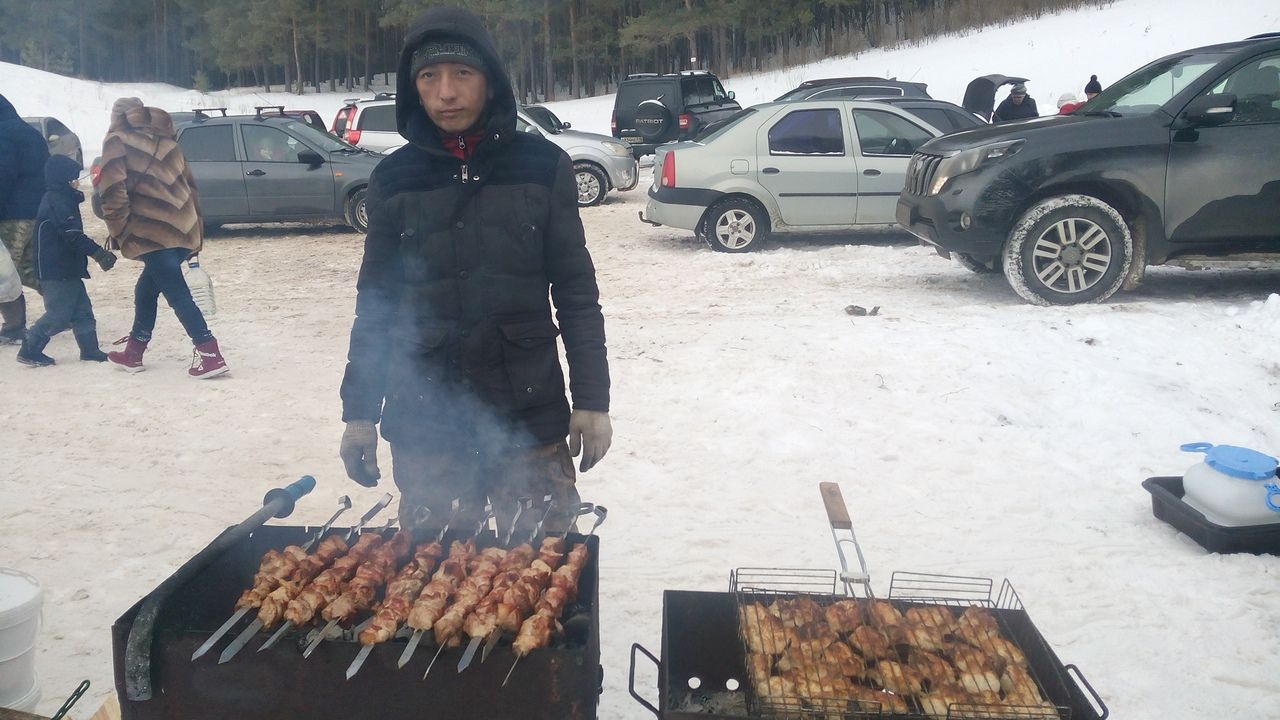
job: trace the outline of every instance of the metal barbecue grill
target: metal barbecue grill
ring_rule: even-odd
[[[223,665],[211,656],[192,661],[193,652],[223,623],[242,590],[251,586],[256,566],[266,550],[307,542],[316,529],[302,526],[264,526],[218,553],[203,567],[179,569],[192,574],[160,606],[150,647],[150,681],[154,691],[149,699],[132,699],[126,647],[143,602],[130,609],[112,626],[115,673],[123,720],[172,719],[199,720],[303,718],[334,719],[436,716],[463,719],[541,718],[547,720],[595,719],[600,688],[598,594],[598,537],[569,534],[569,546],[586,541],[590,556],[579,581],[579,598],[565,609],[562,632],[548,648],[536,650],[523,659],[504,687],[503,681],[515,658],[508,638],[499,644],[483,664],[478,660],[460,674],[455,668],[464,648],[445,648],[435,671],[425,681],[421,678],[433,653],[420,653],[403,670],[396,665],[407,641],[401,637],[374,646],[359,674],[347,681],[346,671],[362,647],[350,632],[320,645],[309,659],[301,657],[309,629],[295,630],[264,652],[245,651]],[[479,547],[494,546],[499,540],[491,533],[480,536]]]
[[[638,643],[632,647],[630,691],[634,698],[662,720],[695,720],[753,718],[823,718],[847,720],[870,718],[1020,720],[1104,720],[1109,712],[1076,667],[1062,664],[1031,621],[1011,584],[983,578],[900,572],[892,573],[888,597],[878,600],[871,591],[869,575],[837,486],[824,482],[823,493],[843,570],[740,569],[732,573],[728,593],[669,591],[665,592],[661,661]],[[636,653],[647,655],[658,667],[658,706],[653,705],[635,690]],[[856,611],[857,621],[833,631],[847,647],[839,664],[818,628],[830,629],[844,621],[835,608]],[[790,626],[743,622],[770,606],[795,622]],[[962,641],[962,637],[987,647],[987,655]],[[757,660],[761,647],[779,651]],[[958,670],[947,657],[963,663],[969,672]],[[856,555],[858,567],[851,571],[848,556]]]

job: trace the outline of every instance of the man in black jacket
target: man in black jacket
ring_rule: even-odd
[[[492,503],[501,523],[510,519],[518,497],[552,495],[556,506],[547,522],[548,529],[569,528],[578,499],[571,456],[582,455],[579,471],[587,471],[607,453],[612,437],[604,327],[593,263],[585,245],[571,161],[563,151],[537,135],[516,132],[515,96],[491,37],[477,16],[456,7],[435,7],[421,14],[409,31],[399,59],[397,129],[411,142],[384,159],[371,178],[367,202],[369,222],[342,394],[345,430],[340,452],[350,478],[369,487],[381,476],[376,463],[377,423],[391,447],[394,479],[401,492],[401,525],[412,525],[421,506],[432,510],[431,526],[448,520],[452,499],[462,500],[460,522],[476,517],[486,501]],[[562,333],[569,370],[570,409],[555,338]],[[560,328],[552,321],[553,300]]]
[[[1014,85],[1009,95],[996,109],[993,118],[993,123],[1008,122],[1039,117],[1038,109],[1035,100],[1027,94],[1027,89],[1024,84],[1020,83]]]
[[[32,262],[32,242],[34,222],[44,189],[44,166],[49,157],[47,144],[40,132],[21,119],[10,102],[0,94],[0,237],[18,270],[23,285],[35,289],[37,282]],[[26,325],[26,299],[20,294],[17,298],[0,304],[0,315],[4,318],[0,329],[0,344],[18,344],[24,340]]]

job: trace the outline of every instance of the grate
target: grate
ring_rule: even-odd
[[[906,188],[909,194],[919,196],[924,196],[928,195],[943,157],[921,153],[916,153],[909,162],[906,181]]]

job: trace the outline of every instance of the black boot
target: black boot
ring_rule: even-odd
[[[13,301],[0,304],[0,314],[3,318],[3,326],[0,330],[0,345],[7,344],[20,344],[25,340],[26,320],[26,308],[25,297],[21,295]]]
[[[49,342],[49,338],[40,338],[33,335],[28,335],[27,339],[23,341],[22,346],[18,352],[16,358],[19,363],[33,367],[47,367],[55,364],[54,359],[42,353]]]
[[[108,358],[107,354],[100,349],[96,331],[89,331],[75,334],[75,338],[80,350],[80,358],[83,361],[100,362],[106,362]]]

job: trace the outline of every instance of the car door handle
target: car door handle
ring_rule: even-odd
[[[781,172],[778,168],[774,167],[766,167],[761,170],[765,174],[777,174]]]
[[[266,175],[265,171],[258,169],[254,169],[254,170],[246,172],[246,175],[249,176],[258,177]]]
[[[881,171],[874,169],[865,169],[862,174],[873,177],[881,175]]]

